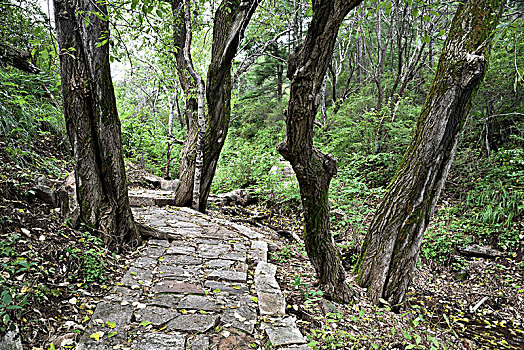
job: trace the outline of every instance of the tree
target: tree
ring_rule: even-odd
[[[343,0],[312,0],[313,17],[307,32],[304,42],[297,47],[289,59],[287,76],[291,81],[291,89],[286,121],[286,138],[276,149],[291,163],[298,179],[305,220],[304,244],[309,258],[316,271],[320,283],[328,296],[336,300],[349,301],[351,291],[345,280],[346,275],[329,229],[329,215],[328,192],[330,182],[337,170],[336,161],[330,154],[324,154],[313,146],[313,135],[314,121],[320,102],[320,96],[326,72],[331,61],[339,27],[347,13],[361,2],[360,0],[347,1]]]
[[[401,164],[380,205],[365,238],[357,267],[358,271],[358,284],[367,288],[372,299],[376,301],[381,297],[396,306],[403,301],[417,261],[423,235],[440,195],[457,149],[457,144],[463,128],[474,97],[486,70],[489,44],[500,17],[502,0],[470,0],[460,4],[455,15],[442,52],[435,78],[419,118],[414,136]]]
[[[101,233],[105,242],[120,249],[124,243],[138,244],[141,239],[130,210],[122,151],[120,127],[109,64],[109,27],[105,5],[86,0],[55,0],[54,4],[57,27],[57,39],[60,51],[61,84],[66,125],[74,156],[77,197],[79,204],[81,221]]]
[[[186,115],[188,119],[188,127],[180,169],[180,183],[175,196],[176,203],[183,206],[196,205],[195,209],[205,211],[213,177],[215,173],[217,162],[228,131],[231,106],[231,72],[232,62],[250,19],[258,5],[258,0],[239,1],[225,0],[219,5],[214,18],[212,51],[211,62],[208,68],[205,90],[206,115],[204,117],[199,111],[199,99],[203,102],[203,96],[195,97],[202,94],[203,82],[192,67],[192,62],[190,53],[191,35],[189,31],[191,27],[190,10],[190,2],[186,1],[185,7],[183,0],[172,0],[172,6],[176,21],[174,41],[178,49],[176,54],[177,68],[182,87],[186,95]],[[201,128],[198,122],[199,116],[204,119],[205,128]],[[193,198],[198,194],[199,199]],[[201,151],[201,157],[197,156]]]

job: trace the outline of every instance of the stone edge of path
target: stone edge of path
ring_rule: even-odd
[[[285,298],[276,279],[277,266],[267,262],[268,248],[268,243],[263,240],[264,236],[248,227],[227,221],[223,219],[210,218],[211,221],[230,227],[251,240],[250,255],[250,260],[257,262],[255,269],[254,282],[258,300],[258,304],[260,315],[263,320],[261,324],[261,330],[264,330],[270,341],[272,346],[284,350],[306,350],[310,349],[306,344],[306,340],[296,325],[296,318],[285,314],[286,306]]]

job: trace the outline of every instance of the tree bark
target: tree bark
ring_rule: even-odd
[[[384,198],[378,208],[363,245],[362,251],[357,267],[359,284],[367,289],[374,302],[382,298],[397,306],[404,300],[418,257],[423,235],[445,182],[457,148],[457,144],[473,99],[486,70],[487,54],[487,47],[498,22],[502,0],[469,0],[460,4],[454,18],[443,49],[434,81],[418,121],[414,137],[394,178],[390,184]]]
[[[212,53],[211,62],[208,69],[206,85],[207,112],[205,124],[205,135],[202,146],[203,154],[202,172],[200,182],[199,210],[203,212],[206,210],[207,202],[220,153],[228,131],[230,115],[231,89],[231,72],[232,62],[250,19],[259,4],[259,0],[224,0],[216,11],[214,20]],[[177,205],[188,206],[192,205],[194,189],[193,180],[195,175],[196,161],[196,143],[198,132],[198,126],[193,115],[193,121],[188,127],[188,135],[194,135],[186,139],[183,158],[181,165],[181,183],[176,194]]]
[[[349,301],[352,291],[345,281],[346,277],[340,258],[338,250],[335,245],[329,227],[329,214],[328,191],[331,178],[336,174],[336,161],[330,154],[324,154],[313,146],[313,131],[314,121],[320,102],[320,94],[324,78],[332,57],[338,30],[344,18],[350,10],[359,4],[361,0],[346,1],[342,0],[334,0],[322,1],[316,0],[312,2],[313,17],[304,42],[298,46],[289,59],[287,76],[291,81],[291,89],[286,120],[286,138],[276,149],[291,163],[298,179],[304,212],[305,227],[304,240],[307,253],[316,271],[319,281],[327,296],[339,301]]]
[[[174,37],[173,38],[176,49],[175,57],[177,66],[177,72],[181,86],[185,96],[185,102],[184,113],[186,121],[187,131],[182,150],[182,156],[179,171],[180,184],[175,195],[175,204],[181,206],[191,206],[192,202],[192,191],[193,187],[196,152],[196,146],[198,134],[197,117],[198,104],[196,99],[197,83],[189,72],[188,62],[192,62],[190,47],[187,48],[189,59],[186,59],[184,53],[186,50],[186,17],[185,4],[183,0],[171,0],[172,11],[175,19]]]
[[[142,240],[134,222],[128,199],[126,178],[122,153],[121,133],[109,64],[109,47],[107,43],[100,45],[100,38],[108,39],[109,31],[108,22],[101,19],[92,12],[107,16],[106,6],[86,0],[55,0],[54,4],[57,23],[57,38],[60,50],[61,74],[61,83],[65,118],[67,130],[74,154],[77,196],[79,204],[81,221],[99,232],[106,243],[119,249],[126,243],[137,244]]]
[[[36,74],[40,73],[40,69],[34,65],[31,61],[31,53],[17,49],[6,44],[0,43],[0,64],[7,64],[22,71],[30,73]]]

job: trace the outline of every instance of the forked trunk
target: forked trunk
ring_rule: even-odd
[[[456,151],[458,141],[474,96],[484,75],[487,59],[487,47],[498,22],[502,0],[469,0],[459,5],[441,55],[435,78],[418,121],[414,137],[394,178],[388,187],[387,192],[378,209],[365,239],[357,267],[359,284],[368,288],[368,292],[375,301],[382,298],[397,306],[404,300],[418,257],[423,235],[445,182]]]
[[[125,243],[136,244],[140,242],[140,236],[134,222],[129,203],[122,150],[120,123],[117,112],[116,103],[110,72],[108,43],[99,46],[99,41],[108,39],[110,25],[91,12],[106,14],[106,9],[104,5],[85,0],[68,1],[64,0],[55,0],[54,5],[57,24],[57,38],[60,49],[61,81],[65,119],[67,130],[74,154],[77,195],[81,220],[90,227],[100,232],[105,242],[119,248]]]

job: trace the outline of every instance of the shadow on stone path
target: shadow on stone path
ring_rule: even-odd
[[[124,277],[98,305],[76,349],[131,349],[150,350],[179,349],[183,350],[218,349],[253,349],[270,347],[285,349],[308,349],[294,319],[285,315],[286,306],[284,297],[275,278],[276,266],[267,262],[267,244],[259,233],[240,225],[214,219],[187,208],[161,207],[151,207],[133,208],[136,220],[154,227],[165,234],[166,240],[151,239]]]

